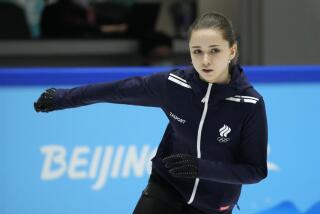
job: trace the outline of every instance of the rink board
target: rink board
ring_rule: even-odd
[[[35,214],[74,213],[78,214],[93,213],[115,213],[127,214],[131,213],[146,183],[150,170],[150,159],[154,154],[168,120],[160,109],[152,108],[104,103],[45,114],[34,113],[33,103],[45,88],[52,87],[61,87],[66,88],[89,83],[112,81],[138,75],[147,75],[155,72],[167,70],[171,68],[134,68],[0,68],[0,200],[0,214],[20,214],[31,213]],[[244,186],[240,201],[241,213],[235,209],[234,213],[255,214],[267,210],[271,213],[305,213],[312,214],[319,213],[320,191],[320,172],[319,168],[320,158],[320,143],[318,138],[320,115],[319,109],[320,81],[320,66],[274,66],[272,67],[245,67],[246,72],[256,88],[264,97],[267,109],[269,129],[269,175],[267,179],[258,184]]]

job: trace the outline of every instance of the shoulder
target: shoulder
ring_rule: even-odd
[[[244,101],[244,103],[245,103],[249,104],[244,108],[248,110],[247,111],[250,118],[253,115],[265,115],[262,117],[265,117],[266,112],[264,99],[262,95],[253,87],[251,87],[246,90],[240,95]]]
[[[246,97],[259,101],[263,101],[263,97],[253,86],[249,88],[244,91],[239,95],[241,95],[245,97]]]
[[[168,76],[168,80],[173,81],[171,80],[176,80],[181,81],[185,83],[187,83],[187,75],[185,70],[179,69],[174,69],[170,71]]]
[[[167,77],[169,78],[170,76],[185,81],[187,81],[187,76],[188,74],[186,70],[184,69],[179,68],[175,68],[167,72]]]
[[[182,83],[187,84],[185,73],[185,71],[181,69],[177,69],[175,68],[170,70],[164,71],[156,72],[146,76],[144,78],[154,83],[156,82],[159,84],[164,84],[166,85],[171,83],[175,83],[177,84]]]
[[[154,77],[159,78],[160,78],[168,84],[171,85],[171,84],[175,86],[182,86],[186,88],[191,88],[187,80],[187,76],[188,74],[186,70],[176,68],[169,71],[163,72],[159,72],[153,75]]]
[[[240,93],[237,94],[231,97],[226,98],[227,101],[231,101],[244,104],[252,104],[254,105],[259,104],[263,104],[264,106],[264,102],[263,97],[255,88],[251,86]]]

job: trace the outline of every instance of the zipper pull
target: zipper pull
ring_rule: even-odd
[[[201,101],[203,103],[207,103],[209,99],[210,94],[212,85],[212,83],[209,83],[208,86],[206,94]]]

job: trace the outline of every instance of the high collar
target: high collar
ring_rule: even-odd
[[[214,103],[210,101],[210,99],[215,103],[219,101],[220,100],[236,95],[240,93],[244,90],[248,88],[252,87],[247,78],[243,70],[239,64],[235,64],[230,67],[231,81],[227,84],[222,84],[212,83],[211,95],[213,99],[210,98],[208,103]],[[187,73],[187,80],[195,94],[200,99],[202,99],[206,93],[209,83],[205,81],[200,79],[198,72],[196,71],[194,67],[188,72]]]

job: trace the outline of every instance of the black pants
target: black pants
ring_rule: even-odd
[[[147,187],[143,191],[139,200],[132,214],[193,214],[208,214],[198,210],[184,202],[182,198],[177,193],[175,189],[174,189],[161,178],[153,172],[150,177]],[[224,212],[224,214],[231,214],[231,212],[227,213]],[[208,213],[211,214],[216,214],[214,213]]]

